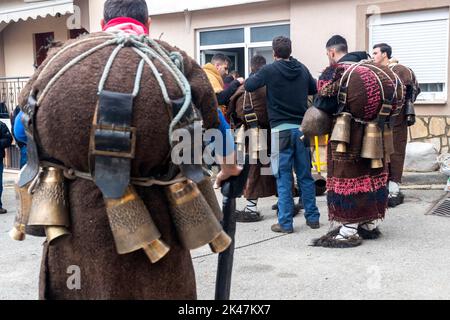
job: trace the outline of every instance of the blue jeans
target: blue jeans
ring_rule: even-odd
[[[20,149],[20,169],[21,169],[26,165],[27,161],[27,148],[26,146],[22,146]]]
[[[311,169],[311,155],[307,145],[301,139],[303,133],[298,129],[292,129],[272,134],[272,154],[271,158],[272,164],[272,168],[274,175],[277,180],[277,185],[279,200],[279,209],[278,218],[280,226],[286,230],[293,230],[293,221],[294,203],[292,186],[293,184],[293,178],[292,171],[294,170],[297,177],[297,181],[301,196],[305,209],[305,217],[307,221],[312,223],[319,222],[320,214],[316,204],[315,182],[312,176]]]

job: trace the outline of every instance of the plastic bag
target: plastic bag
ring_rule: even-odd
[[[450,155],[449,153],[445,153],[445,154],[440,155],[437,160],[438,163],[440,167],[440,172],[448,176],[449,176],[445,190],[446,192],[450,192]]]

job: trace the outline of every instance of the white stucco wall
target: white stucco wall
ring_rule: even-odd
[[[4,52],[3,36],[3,32],[0,32],[0,77],[4,76],[5,74],[5,69]]]
[[[16,23],[12,23],[3,30],[4,55],[5,63],[5,75],[9,77],[22,76],[31,76],[34,71],[33,65],[34,63],[34,39],[33,35],[37,33],[54,32],[56,41],[66,41],[68,38],[68,31],[66,25],[67,16],[62,16],[58,18],[54,17],[49,17],[42,19],[24,21],[20,21]]]

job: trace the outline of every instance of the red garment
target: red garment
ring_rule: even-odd
[[[145,25],[138,21],[134,19],[126,17],[119,17],[111,20],[103,27],[103,31],[107,32],[120,31],[124,31],[125,33],[137,35],[149,34],[149,29]]]

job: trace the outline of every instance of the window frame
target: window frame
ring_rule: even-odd
[[[222,27],[212,28],[204,28],[196,30],[196,59],[200,64],[202,61],[202,51],[206,50],[211,51],[225,49],[240,48],[244,48],[245,74],[246,79],[250,75],[249,67],[251,58],[249,54],[249,49],[253,48],[264,47],[272,47],[272,41],[258,42],[251,42],[251,28],[260,27],[267,27],[274,26],[289,25],[290,31],[292,31],[291,26],[291,22],[288,20],[281,20],[283,21],[278,21],[266,23],[261,23],[241,25],[235,25]],[[242,43],[225,44],[219,45],[201,46],[200,41],[200,34],[203,32],[217,31],[235,29],[239,29],[244,28],[244,42]]]
[[[368,29],[369,27],[368,41],[369,51],[370,53],[374,44],[372,36],[374,31],[374,26],[379,26],[397,24],[417,23],[422,22],[442,20],[447,20],[446,56],[449,57],[450,49],[449,41],[450,21],[450,7],[442,7],[444,8],[420,9],[404,12],[386,13],[382,13],[381,16],[368,16]],[[446,104],[448,100],[449,76],[449,60],[447,59],[445,67],[447,77],[444,80],[443,91],[433,92],[422,92],[419,96],[420,99],[416,100],[416,104]],[[447,11],[447,14],[445,18],[445,11]],[[438,84],[443,82],[434,82]]]

